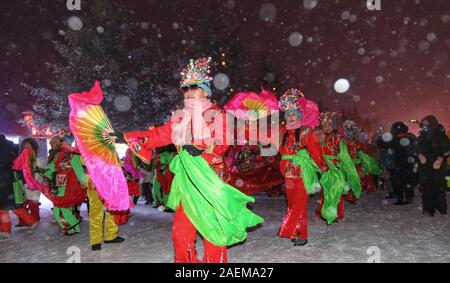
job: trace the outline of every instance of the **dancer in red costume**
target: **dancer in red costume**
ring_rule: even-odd
[[[365,191],[370,192],[376,191],[376,188],[371,177],[363,172],[363,168],[360,160],[361,152],[367,155],[369,154],[368,149],[360,140],[359,136],[362,132],[361,128],[359,128],[355,122],[351,120],[346,120],[343,125],[344,129],[344,136],[345,142],[348,148],[349,153],[352,159],[357,160],[356,168],[361,179],[361,184]],[[359,197],[356,197],[352,187],[352,191],[344,198],[348,201],[354,205]],[[359,193],[356,194],[359,195]]]
[[[279,151],[282,155],[282,160],[280,166],[281,172],[285,179],[286,192],[288,204],[288,210],[279,230],[278,236],[291,239],[295,246],[302,246],[307,244],[308,234],[308,221],[307,217],[308,203],[309,198],[308,193],[313,193],[319,184],[317,174],[320,170],[319,167],[324,165],[320,143],[317,139],[311,127],[318,126],[319,122],[319,112],[317,107],[312,107],[312,102],[305,99],[304,95],[298,89],[289,89],[281,98],[281,107],[283,112],[285,112],[286,127],[281,129],[281,143]],[[311,121],[311,116],[315,117]],[[308,124],[304,123],[305,120]]]
[[[357,139],[357,135],[358,135],[360,130],[355,122],[351,120],[346,120],[343,125],[344,131],[344,139],[352,159],[357,159],[358,157],[358,152],[361,147],[362,149],[362,146]],[[353,204],[356,204],[358,198],[357,198],[354,193],[352,189],[347,196],[346,195],[345,200]],[[360,166],[356,166],[357,168],[358,174],[361,178],[362,175]]]
[[[179,153],[171,163],[169,168],[175,174],[167,206],[175,210],[172,234],[175,256],[175,262],[180,263],[199,262],[195,247],[197,231],[204,237],[204,252],[203,263],[227,263],[227,246],[242,242],[246,237],[246,228],[262,223],[263,219],[249,211],[245,203],[255,201],[222,181],[226,176],[224,156],[229,146],[224,143],[226,135],[226,125],[225,112],[210,101],[211,94],[210,83],[212,79],[209,75],[211,58],[203,58],[196,60],[192,60],[183,70],[181,74],[181,87],[184,97],[184,107],[182,112],[174,116],[171,121],[160,127],[151,127],[147,132],[133,132],[124,134],[124,138],[132,150],[146,163],[150,162],[153,148],[175,144]]]
[[[229,184],[236,187],[242,192],[248,195],[265,192],[269,195],[271,194],[275,194],[280,190],[279,188],[284,182],[283,178],[279,171],[279,155],[266,157],[261,156],[259,146],[244,145],[234,147],[228,152],[226,162],[230,176]]]
[[[365,153],[372,158],[373,158],[373,154],[374,154],[372,146],[371,148],[372,142],[368,134],[363,130],[365,129],[360,128],[360,132],[358,136],[358,141],[361,146],[359,150]],[[372,176],[373,172],[364,172],[364,170],[362,171],[363,175],[361,179],[361,183],[364,191],[368,193],[374,193],[377,191],[377,187]],[[358,154],[360,155],[359,151]],[[375,161],[375,159],[372,160]],[[361,155],[360,158],[361,160]]]
[[[279,131],[278,123],[276,123],[276,128],[272,125],[263,135],[261,125],[267,123],[267,119],[275,110],[278,115],[279,103],[275,95],[271,92],[262,88],[260,93],[252,92],[238,92],[223,108],[233,114],[237,118],[238,124],[244,128],[237,127],[234,133],[237,146],[231,147],[226,157],[226,162],[230,175],[229,184],[236,187],[242,192],[248,195],[265,192],[269,195],[277,195],[281,194],[280,186],[285,182],[279,171],[279,156],[273,153],[266,157],[264,144],[271,143],[270,133],[273,129],[278,135]]]
[[[323,141],[321,141],[322,151],[324,155],[334,156],[335,158],[339,154],[341,141],[343,140],[342,135],[338,133],[337,128],[337,112],[325,112],[320,114],[321,129],[323,133]],[[342,220],[344,217],[344,197],[341,197],[337,210],[338,211],[337,218],[338,220]],[[321,201],[315,212],[317,216],[322,217],[321,212],[324,205],[324,195],[322,190],[321,195]],[[336,166],[338,160],[334,159],[333,161]]]
[[[13,172],[13,162],[16,155],[14,146],[11,142],[7,141],[4,135],[0,135],[0,239],[5,238],[9,238],[11,235],[11,220],[8,212],[11,211],[18,216],[19,220],[24,226],[35,227],[37,223],[37,219],[24,207],[25,196],[24,195],[22,183],[18,176],[17,172]],[[33,147],[38,145],[33,139],[25,139],[22,144],[23,148],[22,154],[29,156],[34,156],[36,148],[34,150]]]
[[[59,151],[48,165],[47,170],[44,175],[49,181],[51,189],[45,185],[43,192],[45,196],[52,201],[54,205],[53,211],[55,218],[61,229],[64,235],[69,236],[80,233],[80,223],[82,219],[79,215],[78,207],[83,203],[87,196],[87,175],[78,149],[71,146],[74,140],[73,136],[69,129],[64,128],[59,131],[58,135],[62,143]]]

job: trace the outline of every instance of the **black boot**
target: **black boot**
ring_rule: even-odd
[[[395,195],[394,193],[389,193],[388,196],[387,194],[385,198],[388,199],[392,199],[396,196]]]
[[[298,246],[304,246],[308,243],[307,239],[297,239],[294,241],[294,245],[295,247]]]
[[[101,244],[96,244],[92,245],[92,251],[97,251],[101,250]]]
[[[398,201],[394,203],[394,205],[401,206],[408,204],[402,200],[396,200]]]
[[[125,241],[125,239],[118,236],[115,239],[107,241],[106,239],[104,242],[104,243],[109,244],[121,243]]]
[[[434,217],[435,212],[434,214],[434,212],[423,211],[423,215],[430,216],[430,217]]]
[[[407,197],[405,204],[413,204],[413,198],[409,197],[408,199]]]

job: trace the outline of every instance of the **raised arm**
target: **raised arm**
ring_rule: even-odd
[[[130,148],[141,160],[147,164],[149,164],[151,160],[152,156],[152,151],[154,148],[166,146],[172,144],[172,123],[171,121],[160,127],[151,128],[144,132],[130,132],[124,133],[124,138],[126,142]]]

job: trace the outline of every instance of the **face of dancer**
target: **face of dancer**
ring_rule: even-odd
[[[74,141],[74,137],[71,136],[69,137],[64,138],[63,142],[61,146],[64,147],[71,147],[75,140]]]
[[[355,141],[356,139],[356,134],[352,132],[347,132],[347,133],[346,135],[349,141]]]
[[[299,118],[297,114],[293,112],[291,112],[288,114],[287,121],[290,124],[294,124],[298,122],[299,120]]]
[[[334,129],[332,121],[327,121],[323,123],[322,124],[322,128],[325,134],[330,134],[334,132]]]
[[[198,87],[191,87],[182,90],[185,99],[191,99],[200,100],[205,98],[208,96],[206,92],[202,89]]]

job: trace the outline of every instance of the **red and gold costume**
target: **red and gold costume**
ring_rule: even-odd
[[[199,262],[195,249],[195,242],[197,233],[196,229],[184,212],[181,204],[175,213],[172,231],[172,237],[174,245],[175,255],[175,262],[180,263]],[[125,139],[133,144],[132,140],[138,138],[145,138],[147,140],[142,149],[138,154],[140,156],[144,155],[151,156],[152,149],[169,145],[173,143],[172,138],[172,130],[175,125],[181,122],[182,117],[176,117],[163,126],[154,128],[145,132],[133,132],[125,133]],[[229,146],[225,145],[213,145],[209,146],[205,144],[205,140],[200,142],[203,143],[195,148],[203,151],[201,155],[208,163],[213,170],[223,179],[227,176],[225,169],[224,156],[227,151]],[[205,249],[203,261],[207,263],[216,262],[227,262],[227,247],[217,247],[204,238],[204,247]],[[211,117],[208,122],[205,116],[206,124],[212,132],[213,136],[221,133],[214,133],[214,127],[215,121],[218,120],[225,122],[225,114],[217,105],[213,105],[209,108],[204,110],[210,113],[215,111],[216,115]],[[225,125],[224,130],[223,134],[225,134]]]
[[[300,166],[295,165],[293,160],[283,158],[286,156],[294,156],[300,151],[306,149],[310,156],[318,166],[323,165],[323,158],[319,140],[317,140],[313,130],[309,126],[316,126],[314,125],[304,125],[303,120],[311,118],[306,116],[308,113],[307,109],[301,107],[300,100],[305,99],[300,91],[293,89],[288,91],[281,97],[282,109],[285,113],[291,111],[296,113],[298,117],[302,122],[300,127],[290,125],[287,122],[287,127],[281,129],[281,143],[279,151],[283,159],[280,164],[280,170],[285,179],[286,193],[288,204],[288,211],[284,218],[278,233],[280,237],[287,238],[294,240],[307,240],[308,236],[308,222],[307,215],[309,195],[308,190],[305,186]]]
[[[351,120],[344,121],[345,144],[346,143],[351,158],[355,160],[360,160],[360,151],[369,154],[369,151],[366,145],[359,140],[359,137],[362,132],[361,128],[359,128],[355,122]],[[363,174],[362,166],[360,163],[356,164],[356,168],[361,180],[361,184],[363,188],[366,192],[376,192],[376,187],[373,181],[372,176]],[[346,196],[346,200],[352,203],[356,203],[357,199],[352,191]]]
[[[152,128],[144,132],[135,132],[125,133],[124,137],[132,150],[145,162],[150,162],[153,148],[166,146],[172,144],[176,145],[179,153],[171,163],[170,168],[175,175],[168,202],[169,207],[176,210],[172,230],[172,236],[176,263],[195,263],[199,261],[195,247],[197,231],[201,233],[204,239],[204,252],[203,263],[227,263],[227,246],[240,242],[246,238],[245,228],[262,223],[262,218],[253,214],[244,206],[253,199],[246,196],[225,182],[228,178],[224,158],[229,146],[225,144],[226,132],[226,113],[208,99],[185,98],[183,110],[174,116],[171,121],[160,127]],[[181,88],[200,88],[210,95],[209,83],[213,79],[208,76],[210,59],[202,58],[191,62],[182,72]],[[200,120],[195,120],[196,115],[201,115]],[[200,135],[196,130],[198,126],[201,131]],[[196,109],[199,105],[201,110]]]
[[[229,184],[237,188],[242,192],[248,195],[264,192],[268,194],[275,194],[279,190],[279,186],[284,182],[283,177],[280,173],[279,168],[279,164],[280,160],[279,155],[267,157],[262,157],[258,146],[254,145],[244,145],[231,148],[227,155],[226,161],[230,177]]]
[[[321,131],[323,134],[323,141],[321,142],[321,146],[323,154],[335,157],[337,157],[340,151],[340,145],[343,140],[342,135],[337,132],[337,128],[336,119],[337,113],[333,112],[326,112],[321,114],[320,118],[321,122]],[[339,204],[337,208],[338,213],[337,215],[337,219],[342,220],[344,217],[344,197],[341,197]],[[324,195],[322,190],[321,192],[321,200],[319,205],[316,210],[316,215],[321,217],[321,212],[324,205]],[[333,163],[336,165],[339,160],[337,159],[332,159]]]
[[[369,193],[373,193],[377,191],[376,186],[371,175],[367,175],[363,173],[362,167],[361,164],[356,164],[356,167],[359,175],[361,179],[361,183],[363,190]],[[361,151],[369,155],[370,155],[370,152],[367,146],[363,143],[357,140],[348,140],[346,141],[350,156],[354,159],[358,159],[359,157],[359,151]]]
[[[325,134],[325,140],[323,144],[322,145],[322,150],[325,155],[337,156],[339,153],[340,144],[342,140],[342,136],[338,133],[334,132],[330,134]],[[338,211],[337,219],[342,220],[344,217],[344,196],[343,198],[342,196],[337,209]],[[320,204],[316,210],[316,216],[317,214],[320,218],[320,214],[324,204],[324,199],[323,192],[321,192],[321,200]],[[336,164],[339,160],[334,160],[332,161]]]
[[[286,193],[288,204],[288,211],[283,221],[278,233],[280,237],[295,239],[308,239],[308,222],[307,215],[309,196],[302,179],[301,169],[293,164],[292,160],[282,160],[280,164],[280,170],[285,179]],[[280,154],[285,155],[295,155],[300,149],[306,149],[317,164],[322,164],[322,155],[319,142],[310,128],[303,127],[297,130],[282,130],[281,137],[285,137],[285,141],[280,148]],[[296,132],[300,133],[298,141],[296,138]]]

